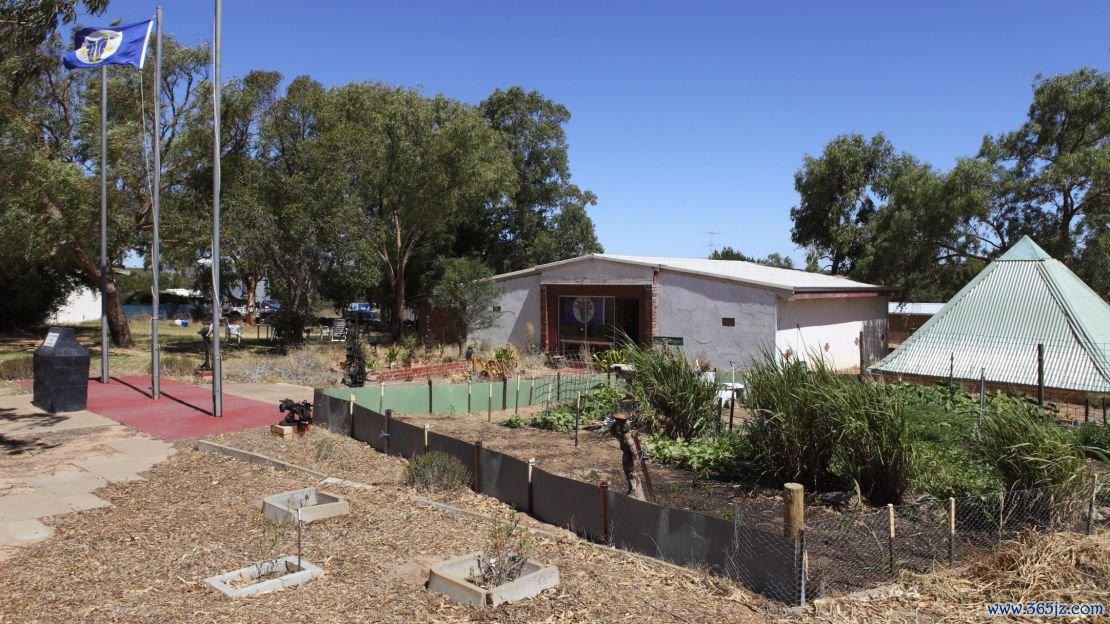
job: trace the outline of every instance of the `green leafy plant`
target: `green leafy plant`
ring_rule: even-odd
[[[690,469],[700,478],[719,478],[732,476],[736,474],[742,460],[747,454],[747,438],[741,434],[737,432],[718,435],[700,437],[689,441],[682,439],[673,440],[662,436],[651,436],[644,441],[654,462]]]
[[[625,348],[616,347],[594,353],[592,358],[594,370],[600,372],[608,372],[612,364],[623,364],[628,362],[628,355]]]
[[[391,368],[396,364],[404,353],[403,347],[395,343],[389,346],[386,352],[386,356],[385,358],[387,366]]]
[[[455,458],[442,452],[433,451],[414,458],[406,466],[404,476],[404,484],[420,491],[429,493],[450,492],[467,486],[470,481],[470,470]]]
[[[506,420],[501,422],[501,425],[510,428],[522,428],[528,425],[528,421],[527,421],[522,418],[517,414],[515,414]]]
[[[531,426],[536,428],[560,432],[568,432],[573,430],[575,425],[575,414],[573,409],[565,406],[560,406],[537,415],[531,420]]]
[[[1089,422],[1079,427],[1076,431],[1076,439],[1085,454],[1090,458],[1105,462],[1110,464],[1110,427]]]
[[[628,359],[636,371],[631,387],[631,392],[637,403],[637,411],[634,424],[642,431],[659,434],[675,439],[679,438],[690,439],[698,436],[714,423],[717,390],[714,384],[704,380],[679,351],[665,345],[659,348],[645,349],[627,348]]]

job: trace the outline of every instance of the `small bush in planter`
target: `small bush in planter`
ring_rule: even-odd
[[[477,558],[478,569],[468,581],[487,590],[516,580],[520,575],[533,549],[534,544],[527,532],[520,528],[517,512],[509,510],[503,518],[495,518],[483,550]]]
[[[470,470],[456,459],[442,452],[433,451],[410,460],[405,470],[404,481],[405,486],[414,487],[419,491],[429,493],[450,492],[467,486],[470,481]]]

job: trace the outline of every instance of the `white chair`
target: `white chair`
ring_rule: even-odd
[[[331,342],[338,342],[346,340],[347,330],[347,323],[346,319],[341,318],[334,321],[331,330]]]
[[[226,324],[226,340],[230,343],[234,339],[237,345],[241,347],[242,337],[242,326],[239,324]]]

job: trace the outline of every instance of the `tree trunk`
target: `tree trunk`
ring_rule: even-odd
[[[638,500],[645,501],[646,497],[644,493],[643,487],[637,474],[635,465],[636,457],[633,435],[631,431],[625,430],[619,438],[619,441],[622,452],[622,468],[628,484],[628,488],[627,495]]]
[[[109,275],[107,283],[107,313],[110,336],[114,346],[127,348],[133,346],[133,340],[128,323],[122,308],[122,301],[113,278]]]
[[[245,321],[247,325],[254,325],[254,311],[256,300],[256,292],[260,277],[258,273],[248,273],[246,276],[246,314]]]
[[[405,297],[405,278],[403,269],[399,268],[393,281],[394,300],[393,313],[393,317],[391,320],[391,331],[394,342],[400,340],[402,335],[403,321],[403,316]]]

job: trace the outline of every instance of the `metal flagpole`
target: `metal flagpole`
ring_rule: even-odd
[[[152,254],[153,289],[152,296],[152,340],[151,353],[152,399],[160,398],[160,351],[158,330],[160,315],[159,292],[160,254],[159,224],[160,218],[160,181],[161,175],[160,142],[160,117],[161,105],[160,92],[162,61],[162,6],[157,6],[156,11],[157,28],[156,45],[156,63],[154,73],[154,112],[153,131],[154,169],[152,208],[153,213]]]
[[[215,13],[213,47],[214,158],[213,181],[213,229],[212,252],[212,337],[213,359],[212,365],[213,375],[213,416],[222,418],[222,371],[220,349],[220,322],[221,309],[219,301],[220,285],[219,275],[220,267],[220,191],[221,177],[220,158],[221,154],[220,131],[220,110],[221,80],[220,76],[221,48],[222,0],[215,0]]]
[[[106,65],[101,65],[101,142],[100,149],[101,153],[100,172],[101,189],[100,212],[100,260],[101,320],[101,381],[105,384],[109,384],[109,342],[107,286],[108,282],[107,231],[107,141],[106,133],[107,117],[107,85],[108,77]]]

